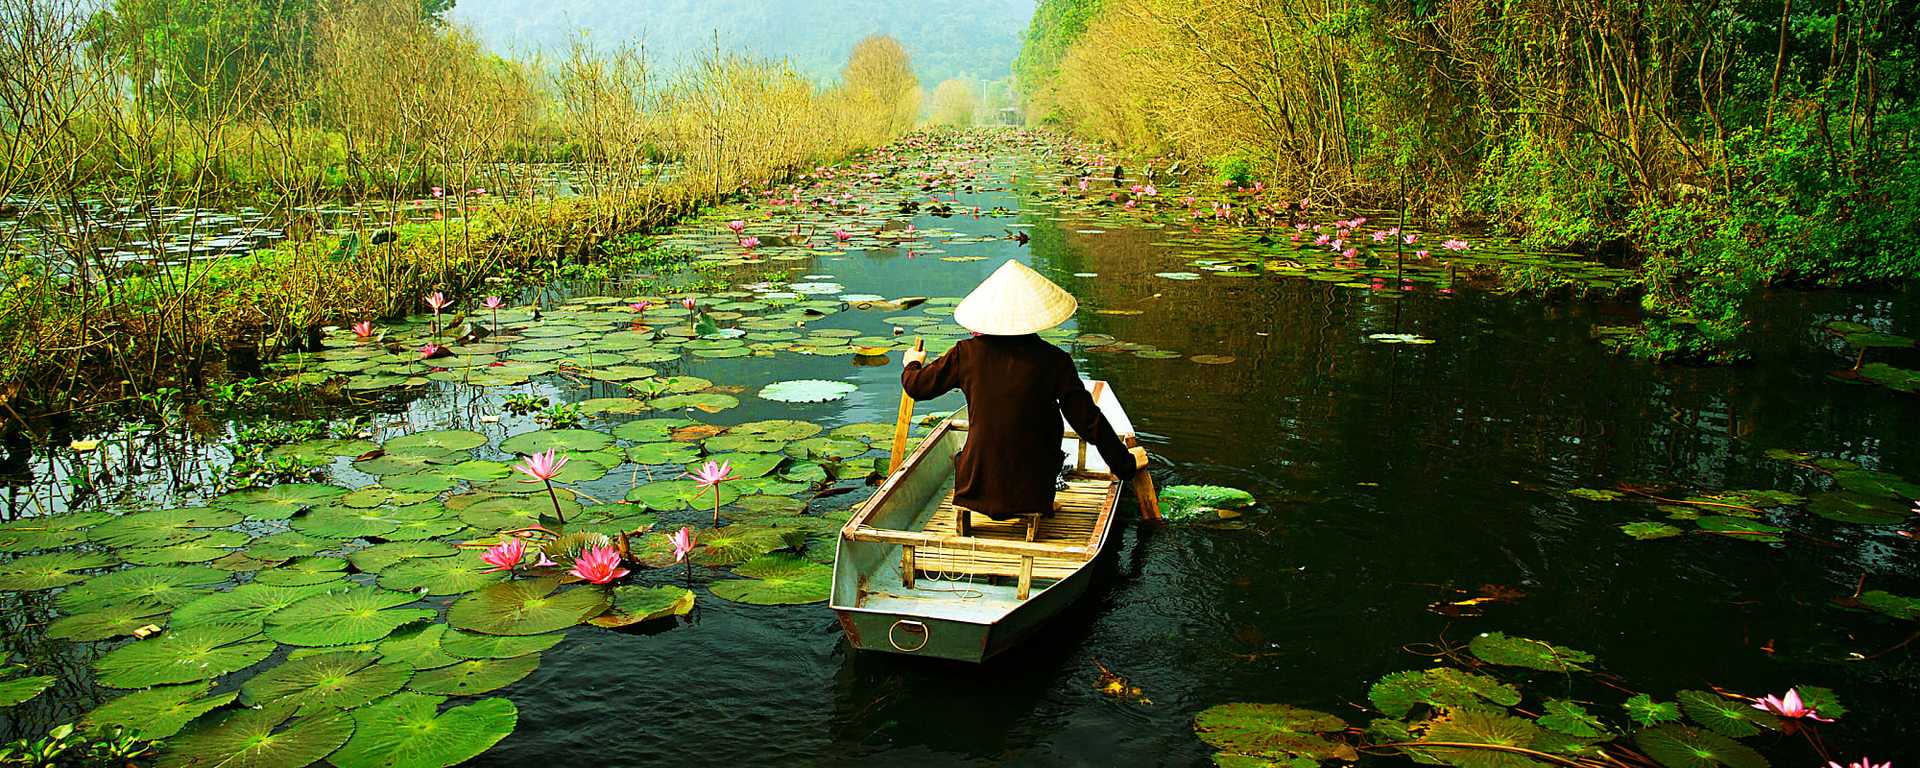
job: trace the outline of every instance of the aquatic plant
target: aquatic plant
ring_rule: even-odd
[[[525,543],[521,538],[509,536],[499,543],[483,551],[480,556],[482,561],[491,567],[480,572],[485,573],[513,571],[519,567],[526,553]]]
[[[696,536],[689,526],[683,526],[679,531],[668,535],[668,540],[672,548],[676,562],[686,562],[687,576],[690,584],[692,576],[692,567],[691,556],[698,543]]]
[[[433,313],[433,336],[439,336],[441,332],[439,323],[441,312],[453,303],[442,292],[436,291],[427,295],[424,300]]]
[[[539,482],[543,483],[552,502],[555,518],[560,522],[565,523],[565,516],[551,480],[558,475],[570,459],[565,456],[557,456],[555,450],[551,448],[543,452],[532,453],[512,469],[528,476],[529,479],[520,482]]]
[[[1797,689],[1789,689],[1784,696],[1779,697],[1768,695],[1755,699],[1752,704],[1753,708],[1769,712],[1780,717],[1792,719],[1809,719],[1821,722],[1834,722],[1831,718],[1821,716],[1814,707],[1808,706],[1803,702]]]
[[[503,300],[497,295],[489,295],[483,299],[481,306],[489,310],[492,317],[492,330],[497,333],[501,328],[498,317],[498,311],[504,304]]]
[[[611,544],[591,548],[575,560],[569,573],[585,581],[598,585],[603,585],[629,574],[629,570],[621,567],[621,559],[619,554]]]
[[[362,339],[371,339],[375,334],[375,328],[371,321],[364,320],[354,323],[351,329],[357,338]]]
[[[714,495],[713,514],[713,525],[717,528],[719,524],[720,490],[721,484],[733,479],[733,469],[729,462],[718,462],[708,461],[696,471],[689,473],[700,488],[711,489]]]

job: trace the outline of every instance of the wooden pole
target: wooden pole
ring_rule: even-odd
[[[903,390],[897,414],[892,444],[888,476],[897,472],[905,457],[905,449],[913,408],[913,398]],[[913,351],[924,351],[924,337],[916,337]]]
[[[1131,482],[1140,506],[1141,520],[1156,521],[1162,520],[1154,481],[1147,469],[1148,459],[1144,447],[1135,446],[1130,450],[1136,461],[1136,472]]]

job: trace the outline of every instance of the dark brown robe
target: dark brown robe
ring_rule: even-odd
[[[1088,440],[1122,480],[1130,479],[1135,469],[1133,457],[1086,390],[1068,354],[1032,334],[1016,336],[978,336],[962,341],[931,363],[907,365],[902,375],[902,386],[915,400],[928,400],[958,388],[964,393],[968,406],[969,427],[965,447],[956,458],[955,504],[1000,520],[1033,513],[1049,514],[1061,465],[1062,414],[1078,435]]]

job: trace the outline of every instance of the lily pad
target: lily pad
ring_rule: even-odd
[[[276,641],[289,645],[315,647],[371,642],[384,638],[400,627],[413,622],[433,619],[438,614],[430,608],[402,608],[419,599],[415,594],[362,586],[311,596],[267,616],[265,634]]]
[[[191,601],[206,593],[208,587],[228,581],[231,576],[228,572],[202,566],[149,566],[106,573],[69,587],[56,598],[56,604],[63,610],[76,613],[117,605],[142,605],[173,608]]]
[[[330,710],[295,717],[296,706],[275,703],[262,708],[234,710],[197,724],[169,744],[159,763],[160,768],[302,768],[330,755],[348,740],[355,729],[354,715],[344,711]]]
[[[348,559],[358,571],[369,573],[379,573],[395,565],[414,560],[448,557],[458,554],[458,549],[446,543],[435,541],[402,541],[382,543],[349,554]]]
[[[327,759],[335,765],[362,768],[445,768],[478,756],[512,732],[517,722],[517,710],[509,700],[496,697],[440,712],[439,707],[446,697],[403,692],[353,712],[356,725],[351,738]]]
[[[1582,664],[1593,661],[1594,657],[1589,653],[1536,640],[1508,636],[1500,632],[1490,632],[1475,637],[1470,644],[1470,649],[1474,655],[1483,661],[1497,665],[1521,667],[1545,671],[1560,672],[1583,669]]]
[[[258,631],[264,629],[266,617],[308,597],[326,592],[338,585],[324,584],[290,587],[280,587],[257,583],[242,584],[231,590],[208,594],[176,608],[169,619],[176,628],[214,624],[242,624],[252,626]]]
[[[424,590],[425,594],[436,596],[463,594],[506,580],[505,572],[483,573],[485,566],[477,560],[464,557],[437,557],[412,560],[390,567],[379,575],[379,585],[388,589],[411,592]]]
[[[1418,741],[1460,744],[1478,744],[1525,749],[1535,746],[1535,741],[1546,734],[1533,722],[1501,713],[1475,708],[1461,708],[1449,711],[1429,723],[1426,734]],[[1460,768],[1529,768],[1539,765],[1535,761],[1510,753],[1490,750],[1456,747],[1422,747],[1418,751]]]
[[[830,595],[832,586],[832,568],[811,562],[792,554],[776,553],[761,555],[743,563],[735,569],[735,574],[749,578],[716,582],[710,587],[714,596],[731,601],[757,605],[790,605],[826,601]]]
[[[1905,481],[1901,476],[1886,472],[1867,470],[1845,470],[1833,472],[1833,479],[1843,490],[1857,494],[1911,500],[1920,499],[1920,485]]]
[[[97,680],[102,685],[114,688],[145,688],[159,685],[209,680],[250,666],[268,657],[276,647],[274,643],[259,640],[256,627],[238,624],[211,624],[166,632],[154,638],[129,644],[103,655],[95,664]]]
[[[151,740],[166,739],[175,735],[190,722],[204,714],[234,701],[239,693],[211,694],[212,682],[202,682],[157,687],[134,692],[109,700],[82,718],[82,725],[95,731],[117,725],[126,728],[129,735]]]
[[[1667,722],[1678,722],[1683,718],[1679,706],[1671,702],[1655,702],[1650,695],[1642,693],[1629,698],[1622,706],[1634,722],[1644,727]]]
[[[481,634],[450,629],[441,639],[443,651],[458,659],[503,659],[538,653],[552,648],[564,640],[565,632],[555,632],[537,635],[515,636]]]
[[[1347,724],[1336,716],[1322,712],[1280,704],[1246,703],[1230,703],[1211,707],[1196,714],[1193,726],[1197,736],[1210,746],[1229,754],[1279,761],[1295,758],[1354,761],[1359,757],[1353,746],[1345,741],[1323,735],[1345,730]]]
[[[1638,540],[1651,540],[1671,537],[1680,535],[1682,530],[1674,526],[1659,522],[1645,521],[1637,521],[1619,525],[1621,531]]]
[[[589,621],[594,625],[609,628],[617,628],[673,616],[685,615],[691,612],[695,601],[695,593],[685,588],[669,586],[646,587],[623,585],[615,589],[611,609],[605,614]]]
[[[419,432],[390,439],[381,447],[389,452],[425,449],[437,452],[465,452],[485,445],[489,442],[485,435],[475,431],[450,429]]]
[[[1488,676],[1442,667],[1423,670],[1397,672],[1384,677],[1369,689],[1368,697],[1375,707],[1390,717],[1403,718],[1417,705],[1456,707],[1476,704],[1483,700],[1504,706],[1518,705],[1521,697],[1517,689]]]
[[[613,445],[614,438],[606,433],[580,429],[550,429],[524,433],[508,439],[501,444],[501,450],[511,453],[525,455],[553,450],[562,455],[578,452],[593,452],[603,450]]]
[[[1730,699],[1708,692],[1696,690],[1682,690],[1677,695],[1681,707],[1691,719],[1713,732],[1733,738],[1742,738],[1758,734],[1763,730],[1776,730],[1780,722],[1777,717],[1752,707],[1748,701]]]
[[[82,581],[85,577],[75,571],[108,567],[120,564],[118,559],[100,552],[59,551],[24,557],[0,565],[0,590],[24,592],[55,588]]]
[[[48,637],[83,642],[99,641],[132,634],[138,628],[153,624],[161,624],[167,621],[165,608],[148,605],[133,604],[106,607],[90,612],[66,616],[54,621],[48,628]]]
[[[306,483],[284,483],[266,487],[247,489],[226,494],[214,500],[215,505],[238,512],[253,520],[284,520],[305,509],[332,503],[346,494],[346,489],[330,485]]]
[[[310,714],[335,709],[347,709],[359,706],[391,694],[406,686],[413,673],[410,667],[377,663],[380,658],[376,653],[343,651],[316,655],[287,661],[248,680],[241,688],[242,703],[252,706],[283,703],[296,707],[301,714]]]
[[[1826,492],[1814,496],[1808,506],[1809,511],[1820,516],[1837,522],[1874,525],[1898,524],[1907,520],[1910,515],[1906,502],[1894,497],[1847,492]]]
[[[558,578],[533,578],[494,584],[460,598],[449,609],[447,622],[456,628],[492,635],[531,635],[548,633],[576,625],[605,612],[611,601],[604,590],[585,587],[556,591],[560,587]]]
[[[758,394],[761,398],[778,402],[793,403],[813,403],[833,401],[841,399],[857,389],[857,385],[848,382],[811,379],[776,382],[761,389]]]
[[[1160,496],[1163,516],[1170,521],[1182,521],[1230,516],[1221,514],[1222,510],[1235,510],[1247,508],[1255,504],[1255,498],[1245,491],[1228,487],[1209,485],[1175,485],[1161,489]]]
[[[1695,521],[1701,530],[1733,538],[1764,543],[1782,542],[1782,537],[1775,534],[1784,532],[1783,528],[1763,523],[1756,520],[1727,516],[1708,516],[1699,518]]]
[[[538,667],[540,658],[537,653],[512,658],[465,660],[449,665],[416,673],[407,688],[422,693],[455,696],[477,695],[494,691],[508,686],[526,677]]]
[[[1661,725],[1641,731],[1634,736],[1635,744],[1649,756],[1668,768],[1768,768],[1769,762],[1757,752],[1748,747],[1719,734],[1679,725]]]
[[[0,707],[11,707],[32,700],[59,680],[54,676],[38,675],[40,676],[27,676],[0,681]]]

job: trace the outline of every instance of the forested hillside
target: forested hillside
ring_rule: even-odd
[[[787,57],[802,74],[817,80],[836,76],[855,42],[870,34],[887,34],[899,39],[911,54],[918,79],[928,87],[950,77],[991,81],[1006,77],[1034,7],[1034,0],[980,0],[964,3],[924,0],[652,0],[636,3],[609,3],[596,0],[460,0],[448,17],[473,28],[489,47],[501,52],[564,51],[585,31],[598,46],[644,40],[650,60],[675,65],[716,44],[725,50],[750,51],[762,57]]]

